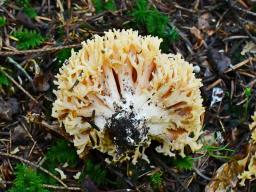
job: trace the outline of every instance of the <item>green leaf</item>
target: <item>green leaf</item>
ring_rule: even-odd
[[[23,50],[24,50],[37,47],[43,43],[45,39],[41,34],[34,30],[29,30],[25,28],[19,28],[19,29],[12,33],[12,35],[18,39],[17,46],[18,49]]]
[[[15,173],[14,173],[16,177],[13,183],[13,185],[9,190],[9,192],[50,192],[42,187],[44,180],[38,175],[36,171],[29,167],[23,164],[18,164],[15,169]]]
[[[0,16],[0,27],[1,27],[5,26],[7,22],[5,17],[4,16]]]
[[[0,71],[0,87],[7,86],[9,86],[11,83],[9,79]]]
[[[245,96],[248,98],[252,95],[252,89],[250,87],[246,87],[244,91]]]

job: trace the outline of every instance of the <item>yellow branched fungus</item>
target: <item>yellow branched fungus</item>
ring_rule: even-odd
[[[83,47],[78,53],[72,51],[72,55],[60,70],[55,83],[59,88],[54,92],[57,98],[53,105],[52,115],[58,119],[68,133],[73,136],[73,141],[81,158],[90,148],[98,150],[109,155],[109,162],[121,162],[125,160],[130,160],[135,164],[138,158],[148,160],[144,152],[153,139],[160,143],[156,148],[157,152],[170,156],[175,156],[174,151],[178,151],[181,156],[185,156],[184,151],[184,146],[189,146],[193,152],[201,147],[197,142],[202,126],[201,118],[204,112],[200,91],[201,81],[195,78],[192,66],[179,55],[161,53],[159,47],[162,40],[156,37],[148,36],[140,36],[137,31],[127,30],[113,30],[107,32],[102,37],[95,35],[93,39],[82,43]]]

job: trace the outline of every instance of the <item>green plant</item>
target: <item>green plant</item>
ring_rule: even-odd
[[[13,183],[13,185],[9,191],[10,192],[50,192],[42,187],[44,181],[43,178],[38,175],[36,171],[29,167],[23,164],[17,164],[15,170],[15,175],[16,177]]]
[[[246,87],[244,91],[244,93],[247,99],[251,97],[250,96],[252,95],[252,89],[250,87]]]
[[[198,151],[202,151],[206,153],[203,156],[207,155],[214,158],[221,159],[230,159],[230,156],[224,155],[222,154],[226,152],[231,152],[231,153],[235,151],[233,150],[228,148],[228,143],[227,145],[221,146],[213,146],[207,145],[203,146],[201,150]]]
[[[5,17],[4,16],[0,16],[0,27],[1,27],[5,26],[7,22]]]
[[[169,17],[159,11],[154,7],[150,5],[149,4],[147,0],[136,0],[135,5],[130,14],[133,18],[136,24],[139,29],[143,26],[146,29],[147,33],[158,36],[162,38],[167,42],[168,41],[174,41],[178,40],[179,36],[179,35],[176,29],[169,24]]]
[[[46,160],[44,164],[45,165],[48,167],[52,167],[52,169],[56,168],[57,166],[61,164],[68,163],[69,166],[74,167],[76,166],[79,161],[75,148],[68,142],[65,140],[57,140],[55,144],[50,148],[46,154]]]
[[[57,60],[59,64],[63,64],[67,58],[68,59],[71,55],[71,49],[69,48],[65,48],[67,49],[63,49],[58,52],[56,56],[57,58]]]
[[[7,86],[9,86],[11,83],[9,79],[0,71],[0,87]]]
[[[87,160],[86,163],[85,169],[84,170],[82,174],[83,174],[82,179],[86,176],[89,176],[92,181],[93,181],[98,185],[102,185],[107,183],[108,181],[106,177],[106,170],[103,169],[100,164],[95,165],[91,160]]]
[[[27,6],[23,8],[23,12],[29,17],[33,19],[37,16],[37,12],[36,11],[33,7],[29,6]]]
[[[245,103],[243,105],[242,116],[241,114],[240,121],[242,122],[246,121],[249,117],[249,106],[250,108],[249,104],[251,99],[252,91],[253,90],[249,87],[246,87],[244,91],[245,99]]]
[[[149,176],[151,177],[149,177],[150,183],[152,186],[153,187],[159,188],[163,183],[163,181],[162,174],[163,176],[162,172],[158,171],[159,172],[156,172]]]
[[[30,1],[31,0],[16,0],[16,3],[23,8],[23,12],[29,17],[32,19],[34,19],[37,15],[37,13],[35,9],[31,6]]]
[[[192,170],[193,168],[193,166],[195,159],[190,156],[187,156],[183,158],[177,157],[179,158],[173,159],[171,160],[171,164],[181,170]]]
[[[29,30],[25,28],[19,28],[18,30],[14,31],[12,35],[16,38],[18,39],[17,46],[18,49],[23,50],[27,49],[34,48],[40,45],[44,42],[45,39],[41,34],[34,30]]]
[[[107,10],[110,11],[115,11],[117,9],[116,6],[115,1],[113,0],[106,0],[108,1],[102,0],[94,0],[92,1],[95,9],[96,13],[99,13]]]

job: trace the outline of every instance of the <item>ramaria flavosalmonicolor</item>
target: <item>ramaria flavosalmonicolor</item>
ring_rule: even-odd
[[[249,166],[245,166],[245,170],[238,176],[239,180],[240,178],[241,180],[240,184],[243,186],[245,185],[245,180],[251,180],[256,178],[256,154],[255,150],[256,146],[256,111],[252,117],[253,121],[249,126],[249,127],[251,131],[251,148],[250,146],[251,151],[249,151],[249,153],[246,157],[246,158],[240,161],[240,164],[245,164]]]
[[[137,31],[127,30],[112,30],[107,32],[102,37],[95,35],[93,39],[82,43],[83,47],[79,52],[72,51],[72,55],[60,70],[55,83],[59,88],[54,92],[57,98],[53,105],[52,115],[59,120],[69,134],[73,136],[73,141],[81,158],[90,149],[96,149],[109,155],[108,162],[121,162],[130,159],[134,165],[139,158],[149,161],[144,151],[150,144],[152,140],[156,140],[159,144],[156,148],[157,152],[170,156],[175,156],[174,151],[178,151],[181,156],[185,156],[184,151],[184,146],[189,146],[193,152],[201,147],[197,142],[202,126],[201,118],[204,112],[200,91],[201,81],[194,76],[192,66],[182,58],[180,54],[163,54],[159,48],[162,40],[156,37],[148,36],[140,36]]]

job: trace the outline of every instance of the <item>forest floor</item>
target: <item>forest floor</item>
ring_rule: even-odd
[[[244,186],[240,186],[237,176],[239,172],[238,168],[232,163],[246,156],[248,152],[250,137],[250,130],[248,126],[252,121],[251,117],[256,109],[256,0],[190,0],[186,1],[178,0],[154,0],[150,1],[144,0],[131,1],[119,0],[83,0],[75,1],[69,0],[43,1],[17,0],[0,0],[0,191],[22,192],[77,191],[102,192],[147,191],[189,191],[193,192],[206,191],[241,191],[256,191],[256,185],[255,178],[246,181]],[[135,165],[128,163],[109,165],[104,162],[105,155],[92,150],[85,159],[79,159],[73,146],[70,138],[51,115],[52,104],[56,98],[53,93],[55,76],[64,62],[71,55],[71,49],[78,50],[81,46],[81,42],[91,38],[95,34],[101,35],[106,31],[113,28],[120,29],[133,28],[143,35],[149,34],[163,38],[162,48],[163,52],[181,53],[185,60],[194,65],[195,76],[202,79],[201,93],[204,101],[205,111],[202,139],[204,138],[202,150],[195,153],[190,153],[184,158],[168,158],[159,154],[149,155],[151,164],[141,161]]]

